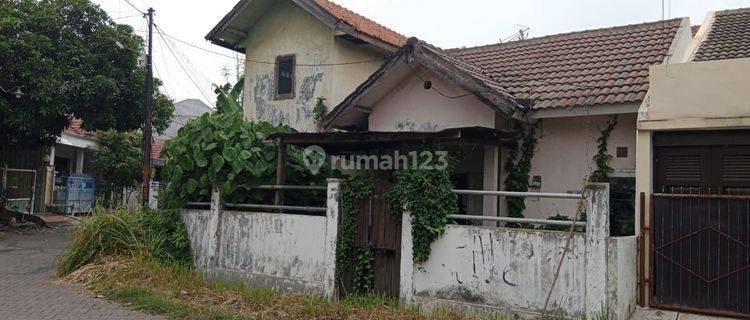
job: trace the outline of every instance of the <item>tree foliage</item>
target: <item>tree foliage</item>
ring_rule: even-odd
[[[0,143],[12,144],[32,142],[53,143],[72,118],[82,119],[84,128],[90,131],[112,129],[127,131],[140,128],[144,118],[143,108],[146,71],[138,65],[143,46],[143,39],[134,34],[132,27],[115,23],[102,9],[87,0],[0,0],[0,85],[6,90],[0,90]],[[161,82],[156,79],[154,87],[154,126],[159,132],[169,125],[174,107],[170,99],[158,91]],[[17,88],[24,94],[19,97],[13,94]]]
[[[97,140],[99,148],[94,150],[94,161],[97,172],[100,177],[109,182],[114,190],[121,190],[127,187],[136,187],[141,183],[142,175],[142,142],[141,135],[137,133],[127,133],[111,130],[98,133]]]

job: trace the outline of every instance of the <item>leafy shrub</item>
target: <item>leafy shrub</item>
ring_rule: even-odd
[[[167,188],[166,193],[173,208],[179,208],[186,201],[208,201],[212,185],[218,185],[227,202],[242,203],[269,203],[273,197],[272,193],[253,190],[253,186],[275,184],[278,144],[273,141],[265,141],[264,138],[272,134],[294,132],[288,126],[275,126],[265,122],[245,122],[240,111],[233,108],[226,108],[225,111],[207,114],[192,120],[179,130],[178,136],[166,144],[167,161],[164,171]],[[286,184],[315,185],[323,185],[327,175],[325,171],[313,176],[306,168],[303,161],[303,150],[295,147],[289,147],[287,163]],[[289,193],[287,197],[290,203],[307,204],[314,198],[324,199],[309,193]]]
[[[125,209],[107,210],[101,207],[93,208],[92,216],[78,225],[75,230],[73,242],[69,248],[64,254],[57,270],[59,275],[66,275],[89,263],[106,256],[125,256],[146,255],[168,264],[189,264],[192,260],[189,243],[185,236],[185,228],[179,218],[176,210],[160,212],[149,210],[134,212]]]

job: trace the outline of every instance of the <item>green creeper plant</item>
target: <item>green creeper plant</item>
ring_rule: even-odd
[[[322,97],[318,97],[317,102],[313,109],[313,115],[316,122],[316,123],[320,124],[321,122],[325,117],[328,113],[328,108],[325,103],[326,99],[326,98]]]
[[[593,159],[596,164],[596,169],[591,175],[589,179],[590,182],[609,182],[609,175],[614,171],[612,167],[609,166],[609,161],[613,158],[608,152],[608,140],[618,121],[618,115],[614,115],[609,118],[606,128],[601,131],[601,135],[597,140],[597,152],[593,157]]]
[[[448,215],[458,213],[458,204],[457,195],[452,191],[453,187],[448,170],[409,169],[394,172],[396,183],[387,191],[385,196],[392,214],[399,220],[405,212],[411,213],[412,221],[413,258],[415,263],[420,264],[426,262],[430,255],[430,245],[444,233],[445,227],[449,220]]]
[[[348,271],[351,267],[350,263],[354,258],[355,251],[354,246],[357,233],[357,217],[361,201],[366,199],[372,196],[374,191],[371,183],[362,174],[355,174],[346,178],[341,187],[340,202],[341,213],[337,238],[336,253],[336,278],[337,283],[341,283],[344,273]]]
[[[538,123],[525,128],[521,128],[522,134],[521,142],[517,141],[508,147],[508,156],[505,163],[505,170],[507,174],[504,182],[505,186],[505,190],[510,191],[524,192],[528,191],[528,183],[537,141],[537,136]],[[523,218],[523,213],[525,209],[525,203],[524,198],[516,197],[507,197],[508,217]],[[520,227],[520,225],[515,223],[507,223],[506,227]]]
[[[374,289],[374,282],[375,278],[374,273],[374,253],[372,248],[368,247],[366,248],[360,248],[357,253],[353,286],[354,291],[359,294],[365,294]]]

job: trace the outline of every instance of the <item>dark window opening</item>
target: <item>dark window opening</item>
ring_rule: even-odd
[[[294,98],[295,65],[295,55],[277,56],[276,63],[276,73],[275,78],[276,90],[275,99],[289,99]]]

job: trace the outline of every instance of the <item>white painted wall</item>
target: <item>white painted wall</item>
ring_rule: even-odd
[[[650,87],[648,99],[642,105],[638,129],[653,130],[744,128],[750,127],[750,58],[736,59],[651,66],[649,77]]]
[[[580,191],[583,186],[584,180],[597,167],[592,159],[596,152],[597,140],[601,135],[601,131],[606,127],[610,116],[601,115],[597,116],[583,117],[554,118],[542,119],[536,151],[532,163],[531,176],[542,175],[542,185],[540,189],[534,189],[529,191],[554,192]],[[621,114],[618,119],[618,123],[611,134],[608,144],[608,153],[613,156],[610,166],[616,170],[614,175],[623,176],[635,176],[636,138],[636,114]],[[541,199],[527,198],[526,205],[525,218],[545,218],[559,214],[573,217],[577,205],[576,201],[553,199]],[[623,158],[616,157],[616,147],[628,147],[628,157]]]
[[[296,67],[295,98],[286,100],[274,100],[275,84],[275,65],[246,61],[244,106],[246,119],[268,121],[274,124],[284,124],[289,125],[300,131],[316,131],[316,125],[311,113],[318,97],[325,97],[329,110],[338,104],[382,64],[386,60],[379,60],[366,63],[334,66],[300,66]],[[369,45],[357,45],[335,38],[335,31],[324,24],[291,1],[280,1],[251,28],[244,43],[247,59],[272,63],[280,55],[295,54],[297,64],[319,64],[375,60],[387,56],[386,52]]]
[[[373,110],[369,117],[369,131],[438,131],[449,128],[479,126],[495,129],[495,112],[490,107],[476,99],[473,95],[455,99],[449,99],[439,94],[434,90],[425,90],[423,81],[415,76],[408,76],[374,106]],[[419,68],[418,72],[426,79],[432,81],[433,87],[450,96],[460,96],[466,94],[467,92],[451,82],[446,80],[423,68]]]

